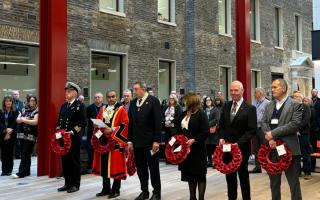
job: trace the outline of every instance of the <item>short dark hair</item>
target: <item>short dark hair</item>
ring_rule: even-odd
[[[30,100],[33,98],[35,100],[36,104],[38,104],[37,97],[35,95],[31,94],[30,93],[27,99],[27,102],[30,103]]]
[[[271,82],[273,82],[278,81],[283,89],[284,88],[285,88],[285,92],[289,91],[288,90],[288,85],[286,80],[279,78],[281,79],[276,79]]]
[[[139,85],[140,87],[146,91],[147,91],[147,87],[145,83],[140,81],[137,81],[133,84],[135,85]]]
[[[114,90],[107,90],[106,95],[106,97],[109,93],[114,92],[117,96],[117,92]]]

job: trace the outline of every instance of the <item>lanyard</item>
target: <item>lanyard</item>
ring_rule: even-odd
[[[9,115],[10,112],[5,111],[5,120],[7,123]]]

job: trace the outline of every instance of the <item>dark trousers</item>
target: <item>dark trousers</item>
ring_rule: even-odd
[[[161,192],[160,169],[159,171],[159,152],[158,152],[152,156],[151,156],[150,152],[150,148],[145,147],[147,148],[134,148],[135,164],[136,162],[137,172],[141,186],[141,190],[144,192],[148,192],[149,171],[150,171],[151,183],[153,187],[153,194],[160,194]]]
[[[291,195],[291,199],[294,200],[301,200],[302,198],[300,184],[299,179],[300,167],[301,157],[299,156],[293,156],[291,165],[285,172],[286,177],[290,188]],[[271,191],[272,195],[272,200],[281,200],[281,174],[273,175],[269,174]],[[270,158],[274,161],[277,153],[273,151]]]
[[[237,198],[237,184],[238,186],[237,179],[237,175],[239,176],[241,191],[243,200],[249,200],[251,199],[250,192],[250,185],[248,167],[248,163],[249,155],[251,155],[247,152],[243,152],[242,155],[242,161],[240,166],[236,172],[229,174],[226,175],[227,184],[228,190],[228,199],[231,200],[236,200]],[[225,162],[229,162],[227,161],[225,160]]]
[[[66,155],[62,156],[62,167],[65,180],[65,184],[68,188],[72,187],[76,187],[79,188],[80,186],[80,139],[80,135],[73,135],[71,136],[72,140],[72,144],[70,150]]]
[[[100,172],[103,179],[103,191],[107,193],[110,193],[110,190],[113,193],[120,193],[121,181],[122,180],[116,180],[114,179],[112,186],[112,188],[111,189],[110,178],[108,178],[109,155],[108,153],[106,154],[101,155],[101,172]]]
[[[88,171],[90,169],[92,169],[93,160],[93,156],[94,154],[93,149],[91,143],[92,133],[90,134],[88,133],[86,138],[87,139],[83,141],[83,146],[87,153],[88,157],[87,167]]]
[[[14,151],[15,139],[16,135],[14,134],[12,135],[10,139],[6,141],[4,139],[4,134],[2,132],[3,136],[1,136],[0,144],[1,150],[1,155],[2,169],[2,173],[5,174],[11,174],[13,169],[14,161],[13,155]]]
[[[30,175],[31,159],[31,158],[33,151],[35,143],[35,142],[23,139],[21,139],[20,142],[22,152],[21,156],[21,160],[19,168],[19,172],[16,174],[20,177],[30,176],[28,175]]]
[[[208,163],[211,163],[212,165],[212,157],[215,150],[217,146],[218,145],[212,144],[206,144],[207,155]]]
[[[319,133],[315,131],[316,132],[311,132],[310,135],[310,142],[312,146],[314,152],[318,151],[317,150],[317,140],[319,137],[318,138]],[[314,171],[316,167],[316,157],[311,157],[311,171]]]
[[[15,140],[14,154],[16,159],[20,159],[21,157],[22,152],[22,148],[20,142],[20,140],[18,139]],[[17,133],[20,133],[22,128],[23,127],[19,124],[17,124],[16,130],[17,128]]]
[[[300,135],[299,138],[300,145],[302,156],[303,164],[302,171],[306,174],[310,174],[311,172],[311,155],[310,157],[311,150],[311,146],[308,134],[302,134],[304,135]]]
[[[261,128],[259,128],[257,129],[257,133],[253,138],[254,151],[255,159],[255,163],[256,167],[261,168],[260,164],[258,160],[258,153],[260,148],[262,144],[266,143],[266,139],[265,141],[263,130],[262,132]]]

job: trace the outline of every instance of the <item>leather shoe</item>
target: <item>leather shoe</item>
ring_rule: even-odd
[[[58,193],[59,192],[67,191],[68,189],[69,188],[65,185],[57,189]]]
[[[96,197],[100,197],[105,196],[110,194],[110,192],[108,191],[102,190],[101,192],[96,194]]]
[[[111,193],[108,197],[108,199],[116,198],[116,197],[120,196],[120,193]]]
[[[144,200],[149,199],[149,193],[145,192],[141,192],[138,197],[135,198],[135,200]]]
[[[72,186],[74,187],[70,187],[67,191],[67,193],[71,193],[75,192],[79,190],[79,188]]]
[[[256,167],[254,168],[252,168],[254,169],[248,172],[250,173],[262,173],[262,172],[261,168],[257,167]]]
[[[149,199],[152,200],[161,200],[161,195],[159,194],[153,194],[151,198]]]

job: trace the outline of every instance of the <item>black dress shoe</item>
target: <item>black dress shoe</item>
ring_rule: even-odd
[[[67,193],[72,193],[80,190],[79,189],[78,187],[73,187],[75,186],[71,187],[67,190]]]
[[[138,197],[135,198],[135,200],[144,200],[149,199],[149,193],[145,192],[141,192],[143,193],[140,193]]]
[[[116,198],[116,197],[120,196],[120,193],[111,193],[108,197],[108,199]]]
[[[152,200],[161,200],[161,195],[159,194],[153,194],[151,198],[149,199]]]
[[[101,192],[96,194],[97,197],[100,197],[105,196],[110,194],[110,191],[108,191],[102,190]]]
[[[68,189],[69,188],[65,185],[57,189],[58,193],[59,192],[67,191]]]
[[[252,170],[248,172],[250,173],[262,173],[262,171],[260,167],[256,167]]]

